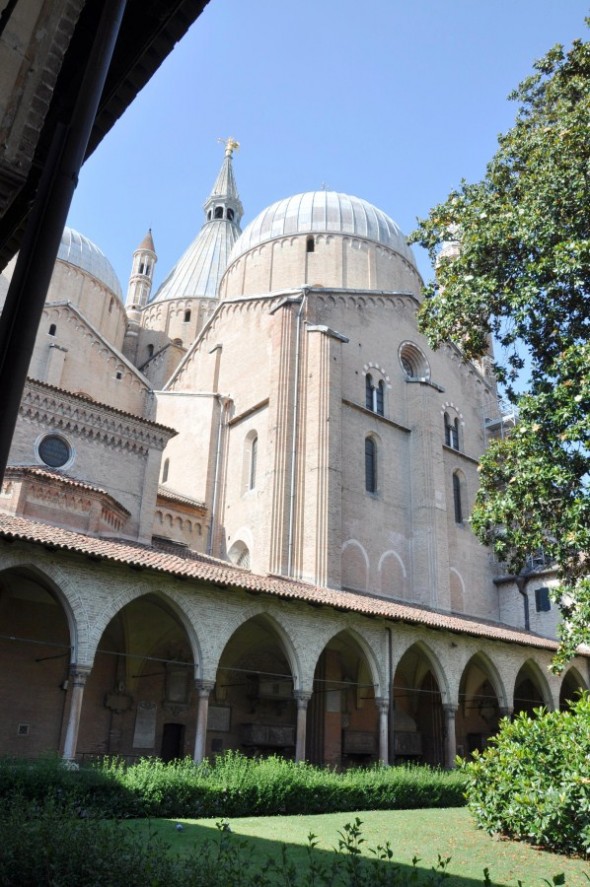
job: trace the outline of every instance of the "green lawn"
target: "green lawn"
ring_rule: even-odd
[[[307,864],[306,842],[310,831],[317,836],[319,854],[323,862],[329,859],[338,843],[338,832],[357,817],[362,820],[363,848],[369,848],[390,841],[396,862],[408,867],[409,879],[412,857],[420,857],[419,868],[426,874],[437,862],[437,856],[452,857],[447,869],[450,876],[445,882],[449,887],[474,887],[483,883],[483,869],[489,867],[493,885],[518,885],[518,878],[527,887],[551,884],[554,875],[565,873],[567,887],[590,887],[590,866],[585,862],[539,851],[528,845],[491,838],[474,826],[466,808],[440,810],[374,811],[309,816],[242,818],[230,821],[231,833],[247,841],[256,857],[262,862],[270,856],[279,859],[281,844],[286,845],[299,874]],[[183,853],[208,838],[215,838],[218,833],[214,820],[179,820],[185,828],[181,833],[177,831],[173,820],[136,821],[132,827],[144,830],[152,828],[170,844],[173,851]]]

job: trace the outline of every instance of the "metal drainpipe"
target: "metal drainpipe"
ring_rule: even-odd
[[[393,641],[392,630],[390,626],[386,626],[388,641],[388,659],[387,663],[388,669],[388,679],[389,683],[388,692],[389,703],[388,710],[388,759],[390,767],[395,761],[395,743],[394,739],[395,735],[394,704],[393,681],[392,665],[393,659]]]
[[[126,5],[126,0],[111,0],[103,5],[100,21],[80,86],[74,110],[70,120],[56,124],[51,144],[24,236],[0,321],[0,390],[2,394],[0,406],[0,479],[4,474],[28,369],[62,233],[96,116]]]
[[[292,577],[294,523],[295,499],[296,467],[296,453],[298,422],[299,398],[299,370],[301,343],[301,323],[303,311],[307,301],[308,287],[303,287],[300,305],[297,316],[296,331],[296,345],[294,379],[293,418],[291,457],[291,467],[288,536],[288,551],[287,576]]]
[[[229,404],[230,400],[222,395],[216,394],[215,396],[219,405],[219,418],[216,447],[216,451],[211,512],[211,516],[207,546],[207,554],[211,556],[213,545],[214,531],[216,520],[217,501],[218,497],[222,434],[226,409]]]
[[[516,577],[515,581],[519,592],[523,596],[524,612],[525,630],[530,632],[530,617],[528,593],[526,591],[526,586],[528,583],[528,577],[521,575]]]

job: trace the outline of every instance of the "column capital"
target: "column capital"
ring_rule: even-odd
[[[295,690],[293,694],[297,704],[298,709],[301,708],[307,708],[309,702],[312,696],[312,692],[303,690]]]
[[[199,698],[207,698],[215,686],[215,681],[205,680],[195,680],[195,688],[198,694]]]
[[[455,716],[455,715],[458,710],[458,705],[451,703],[445,703],[442,707],[447,717]]]
[[[383,696],[379,696],[374,699],[376,705],[381,712],[387,711],[389,708],[389,703],[390,701],[388,697]]]
[[[69,669],[69,680],[71,680],[73,686],[84,687],[91,671],[91,666],[87,666],[79,664],[71,663]]]
[[[499,717],[512,717],[514,711],[513,707],[509,706],[499,706]]]

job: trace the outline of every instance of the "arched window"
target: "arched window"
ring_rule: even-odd
[[[48,333],[51,336],[55,336],[56,334],[56,324],[51,324],[49,328]]]
[[[163,466],[162,475],[162,483],[166,483],[168,479],[169,471],[169,467],[170,461],[168,457],[164,462]]]
[[[384,384],[383,380],[380,380],[375,390],[375,411],[380,415],[384,415]]]
[[[191,311],[192,310],[188,309],[184,311],[184,321],[185,323],[190,322],[191,318]]]
[[[229,560],[236,565],[250,569],[250,552],[245,543],[240,540],[235,542],[229,550],[228,555]]]
[[[459,472],[455,472],[452,477],[453,483],[453,493],[454,507],[455,521],[458,525],[463,523],[462,483]]]
[[[234,211],[232,208],[228,208],[226,212],[226,216],[228,220],[232,221],[234,218]]]
[[[373,408],[373,382],[371,374],[366,374],[365,399],[365,405],[367,409],[372,410]]]
[[[223,217],[223,207],[216,207],[214,213],[214,218],[217,219],[222,219]]]
[[[153,356],[154,352],[154,346],[153,344],[149,344],[147,345],[148,359],[149,359]]]
[[[459,450],[459,418],[452,420],[447,412],[444,413],[444,421],[445,444],[454,449]]]
[[[377,493],[377,447],[374,439],[370,437],[365,437],[365,488],[368,493]]]
[[[375,386],[372,375],[367,373],[365,387],[365,404],[366,408],[380,415],[384,415],[384,383],[381,379]]]
[[[212,212],[210,209],[207,214],[207,219],[210,220],[211,220],[212,216]]]
[[[248,489],[251,490],[255,489],[256,485],[257,461],[258,437],[256,436],[252,438],[250,448],[250,463],[249,470]]]
[[[314,237],[310,235],[307,239],[306,244],[306,252],[311,253],[315,251],[315,244]]]

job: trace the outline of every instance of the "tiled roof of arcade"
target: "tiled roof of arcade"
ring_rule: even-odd
[[[556,651],[557,642],[532,633],[465,616],[456,616],[368,595],[315,586],[298,581],[271,575],[260,575],[216,559],[192,552],[170,553],[136,543],[93,537],[18,517],[0,514],[0,538],[37,544],[53,550],[86,555],[93,559],[158,572],[174,577],[204,583],[210,583],[220,590],[241,590],[309,603],[315,606],[323,606],[404,623]]]

